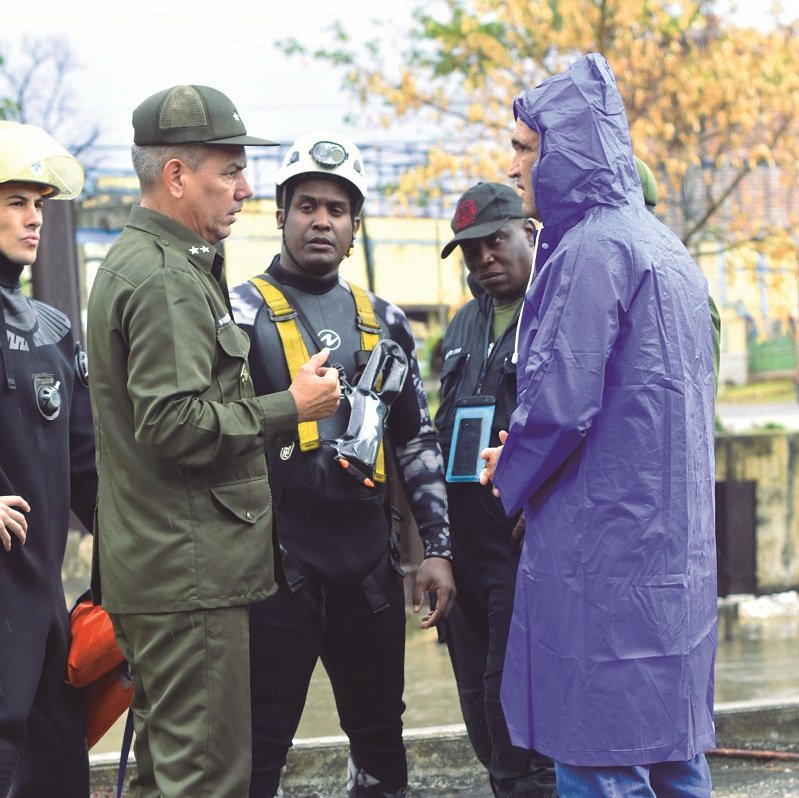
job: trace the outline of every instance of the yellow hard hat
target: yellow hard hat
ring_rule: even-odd
[[[45,186],[51,190],[44,196],[57,199],[73,199],[81,192],[84,180],[83,169],[80,162],[43,130],[37,126],[0,120],[0,184],[7,182],[22,182]]]

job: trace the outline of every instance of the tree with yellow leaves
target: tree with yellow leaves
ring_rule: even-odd
[[[510,156],[511,102],[518,93],[565,69],[578,54],[601,51],[614,69],[626,105],[635,150],[658,175],[662,199],[658,211],[694,251],[701,241],[715,240],[725,248],[753,242],[777,255],[786,245],[795,252],[799,205],[794,191],[799,165],[799,24],[776,24],[768,33],[726,24],[718,15],[718,0],[440,0],[419,5],[405,50],[397,54],[394,41],[376,41],[357,47],[339,26],[337,47],[314,54],[346,68],[345,79],[373,123],[386,126],[408,121],[437,133],[426,163],[402,176],[396,194],[400,202],[413,203],[420,196],[457,195],[477,178],[502,180]],[[295,41],[286,51],[300,49]]]

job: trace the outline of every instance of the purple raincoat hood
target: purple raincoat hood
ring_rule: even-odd
[[[536,203],[544,226],[574,223],[590,208],[600,204],[617,206],[628,202],[641,202],[641,186],[634,163],[629,128],[622,100],[617,88],[615,78],[606,60],[600,54],[592,53],[578,60],[567,72],[554,76],[533,89],[524,92],[513,103],[514,117],[539,134],[541,154],[531,170]]]

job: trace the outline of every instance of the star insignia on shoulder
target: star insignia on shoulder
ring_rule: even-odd
[[[204,245],[201,248],[200,246],[200,251],[204,253],[208,253],[211,251],[209,247]]]
[[[233,116],[234,120],[236,121],[240,121],[240,117],[237,112],[234,111]]]
[[[190,254],[194,255],[198,254],[200,250],[195,246],[192,246],[189,250]]]

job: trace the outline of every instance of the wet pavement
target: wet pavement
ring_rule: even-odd
[[[762,762],[749,760],[728,760],[710,756],[709,760],[713,782],[713,789],[712,793],[715,798],[799,798],[799,763]],[[462,791],[410,791],[407,798],[493,798],[493,794],[489,788],[475,788]]]
[[[717,798],[799,798],[799,763],[766,762],[749,760],[730,760],[712,756],[709,759],[713,783],[712,795]],[[487,787],[454,791],[409,791],[408,798],[493,798],[493,792]],[[299,798],[296,796],[286,796],[286,798]]]
[[[749,760],[729,760],[711,756],[709,760],[713,782],[713,795],[717,798],[799,798],[799,763],[788,764],[777,762],[765,762]],[[410,791],[407,798],[493,798],[493,794],[488,787],[454,791]]]
[[[799,602],[792,596],[787,608],[768,598],[742,604],[738,619],[729,629],[729,640],[721,631],[716,668],[716,703],[758,700],[796,701],[799,697]],[[419,630],[417,617],[409,616],[406,647],[406,730],[463,723],[446,646],[439,643],[434,630]],[[714,782],[713,795],[722,798],[799,798],[799,760],[733,758],[710,755],[709,760]],[[331,690],[323,670],[318,668],[313,678],[305,711],[297,735],[298,739],[341,734]],[[408,792],[411,798],[493,798],[486,784],[455,790],[440,789]],[[92,755],[119,751],[123,723],[121,719],[93,750]],[[70,581],[72,592],[77,591],[88,579],[87,568],[75,566]]]
[[[775,760],[768,761],[748,759],[728,759],[710,755],[709,760],[713,781],[713,795],[728,798],[799,798],[799,762],[788,763]]]
[[[720,419],[725,430],[732,432],[742,432],[760,428],[779,427],[790,430],[799,430],[799,403],[757,403],[753,404],[727,403],[721,402],[716,403],[716,412]]]
[[[799,618],[777,618],[739,622],[733,640],[720,640],[716,664],[716,703],[755,699],[776,699],[799,700]]]
[[[799,699],[799,617],[772,617],[747,619],[744,612],[743,618],[736,623],[732,640],[720,640],[716,666],[716,703],[760,699],[779,699],[791,701]],[[463,723],[446,646],[439,643],[434,630],[419,630],[417,618],[409,616],[407,629],[406,652],[405,727],[410,729]],[[299,739],[341,734],[331,689],[321,665],[314,674],[306,706],[297,735]],[[124,724],[121,720],[94,749],[93,754],[118,750]],[[794,798],[799,798],[797,789]]]
[[[720,640],[716,664],[716,703],[762,699],[799,700],[799,616],[795,617],[772,617],[738,621],[732,640]],[[461,723],[462,718],[446,646],[438,643],[435,632],[419,630],[414,619],[409,617],[406,650],[405,726],[414,728]],[[323,670],[319,667],[314,675],[305,712],[298,731],[298,738],[340,734],[332,693]]]
[[[445,730],[427,728],[462,723],[455,687],[446,647],[438,642],[435,632],[418,630],[418,619],[412,616],[408,620],[406,671],[406,730],[426,728],[430,745],[426,753],[415,744],[409,744],[409,763],[427,775],[426,759],[432,746],[439,770],[439,778],[435,788],[414,788],[412,778],[408,798],[494,798],[461,730],[457,732],[462,741],[459,759],[451,759],[452,746],[441,736]],[[787,616],[774,617],[741,613],[740,620],[731,628],[732,638],[720,640],[716,670],[717,700],[722,703],[751,701],[769,703],[773,701],[797,702],[799,694],[799,600]],[[712,754],[708,757],[714,784],[713,795],[717,798],[799,798],[799,753],[788,754],[784,751],[774,751],[773,758],[763,751],[735,757]],[[332,693],[321,667],[314,675],[305,712],[297,736],[299,740],[340,735]],[[757,747],[777,748],[781,743],[771,741],[778,724],[770,707],[764,716],[767,733],[758,732]],[[319,765],[312,759],[309,764],[330,771],[329,779],[337,784],[336,775],[340,770],[342,781],[346,770],[346,743],[343,739],[338,762]],[[344,792],[342,782],[341,790],[305,788],[297,792],[286,790],[286,798],[329,798]],[[118,751],[122,726],[121,722],[93,749],[92,754]],[[304,752],[294,752],[305,771],[309,765],[307,747]],[[725,744],[749,746],[749,733],[742,738]],[[418,772],[417,784],[426,783]],[[449,778],[458,783],[448,785]]]
[[[720,640],[716,666],[716,698],[719,703],[764,699],[799,700],[799,605],[796,618],[791,611],[764,612],[766,617],[749,617],[745,611],[731,630],[733,639]],[[446,647],[438,643],[434,632],[418,630],[415,618],[409,618],[406,657],[406,729],[463,722]],[[799,798],[799,761],[723,757],[714,755],[708,758],[714,783],[713,795],[718,798]],[[319,668],[313,678],[305,713],[297,737],[340,734],[331,692],[324,672]],[[486,784],[457,790],[411,790],[407,798],[494,798],[490,788]]]

